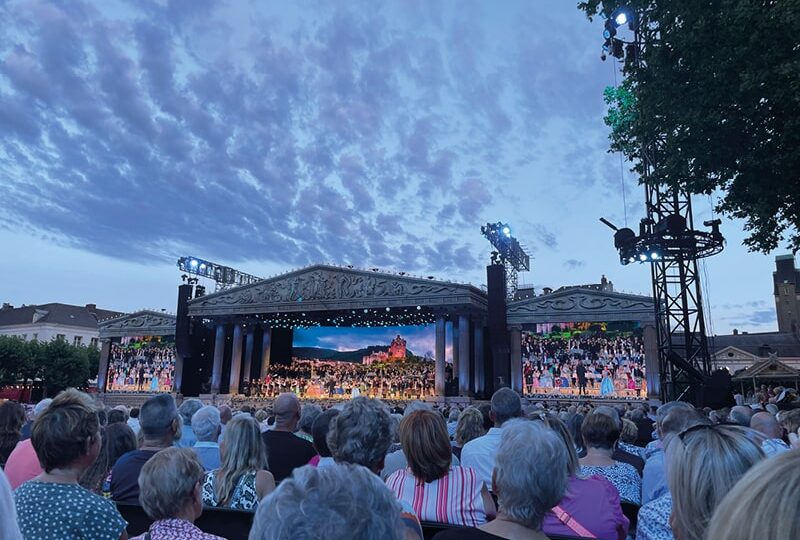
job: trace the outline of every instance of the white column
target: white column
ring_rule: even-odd
[[[475,393],[478,394],[484,391],[485,387],[484,342],[484,329],[481,321],[476,321],[474,329],[475,364],[474,381],[474,385]]]
[[[241,323],[234,325],[233,338],[231,357],[231,367],[229,385],[229,394],[238,394],[240,381],[242,354],[242,348],[243,336]]]
[[[226,331],[224,324],[218,324],[216,328],[214,350],[212,373],[211,390],[212,394],[218,394],[220,390],[222,371],[224,358],[224,354]]]
[[[264,325],[263,329],[262,348],[261,365],[260,378],[262,381],[266,377],[269,370],[271,358],[271,328]]]
[[[468,315],[459,315],[459,329],[458,340],[454,335],[454,342],[459,341],[459,374],[459,396],[465,396],[469,394],[470,380],[470,360],[471,356],[470,345],[470,323]]]
[[[435,390],[436,396],[445,396],[445,366],[446,344],[446,333],[445,320],[443,316],[437,316],[435,323]]]
[[[523,389],[522,357],[521,356],[521,327],[511,327],[509,332],[510,340],[510,354],[511,388],[521,394]]]

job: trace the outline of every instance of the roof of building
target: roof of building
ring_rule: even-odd
[[[770,352],[776,353],[779,358],[794,357],[800,357],[800,341],[793,333],[769,332],[762,333],[744,333],[715,336],[709,340],[713,352],[718,352],[728,347],[734,347],[758,357],[767,357]]]
[[[771,379],[780,380],[796,379],[800,378],[800,371],[797,370],[779,361],[776,357],[772,356],[764,360],[758,361],[751,366],[741,370],[736,373],[733,378],[734,381],[755,379],[758,380],[767,380]]]
[[[98,321],[119,316],[123,313],[109,310],[98,309],[93,305],[80,306],[58,303],[49,303],[38,305],[28,305],[17,308],[7,307],[0,308],[0,327],[5,326],[33,324],[56,324],[98,329]]]

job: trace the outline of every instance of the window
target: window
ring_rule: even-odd
[[[21,334],[21,338],[24,340],[27,340],[27,334]]]
[[[93,347],[97,347],[98,343],[98,338],[91,338],[90,341],[90,345]]]
[[[57,340],[60,341],[64,341],[66,336],[63,334],[57,334],[56,337]]]
[[[78,346],[81,345],[82,341],[82,336],[76,336],[78,335],[74,336],[73,343],[74,346]]]
[[[33,333],[32,336],[32,341],[38,341],[38,333]]]

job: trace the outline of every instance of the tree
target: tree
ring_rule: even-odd
[[[0,336],[0,386],[14,384],[23,379],[25,375],[31,368],[31,351],[24,339],[14,336]]]
[[[800,250],[800,44],[800,0],[629,0],[590,0],[578,4],[590,19],[601,12],[608,15],[618,6],[629,6],[641,19],[639,26],[645,44],[640,63],[625,62],[626,80],[620,88],[605,92],[610,107],[606,122],[611,128],[611,151],[621,151],[634,165],[634,172],[642,173],[642,148],[657,142],[660,155],[649,182],[681,188],[692,194],[721,193],[716,210],[730,217],[745,219],[745,229],[750,235],[743,241],[751,251],[769,252],[785,242],[794,252]]]
[[[44,382],[45,394],[51,396],[66,388],[73,387],[79,388],[84,386],[91,375],[89,367],[89,362],[86,348],[73,346],[62,340],[53,340],[39,346],[39,353],[36,358],[37,374]]]

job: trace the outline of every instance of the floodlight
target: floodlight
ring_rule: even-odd
[[[639,255],[639,260],[643,262],[647,260],[647,254],[643,253],[642,253],[640,254]]]
[[[625,11],[621,11],[614,17],[614,21],[617,26],[621,26],[626,24],[628,21],[628,16],[626,12]]]
[[[507,226],[503,228],[502,231],[505,236],[511,236],[511,231],[509,227]]]

